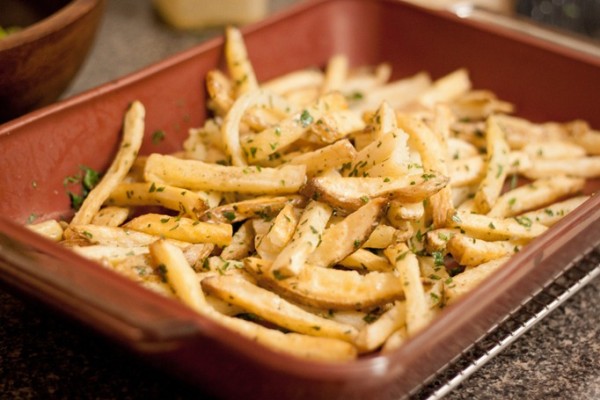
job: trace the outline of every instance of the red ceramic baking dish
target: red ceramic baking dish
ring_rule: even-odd
[[[205,118],[205,93],[202,80],[209,69],[222,65],[222,38],[218,38],[134,74],[0,126],[0,277],[7,285],[52,306],[177,375],[222,398],[390,399],[403,397],[515,309],[575,259],[600,241],[600,197],[596,195],[519,253],[506,266],[453,306],[448,307],[430,326],[390,354],[370,356],[346,363],[322,363],[292,358],[266,349],[192,312],[179,303],[161,297],[22,228],[32,214],[38,219],[70,215],[70,204],[62,180],[76,172],[81,164],[100,170],[106,169],[117,149],[123,113],[130,102],[138,98],[148,110],[144,153],[178,151],[190,127],[199,126]],[[259,79],[267,79],[300,67],[322,66],[333,53],[347,53],[354,65],[391,61],[396,78],[425,70],[437,77],[463,66],[469,70],[475,87],[489,89],[516,105],[518,114],[535,120],[565,121],[580,118],[600,128],[597,104],[600,81],[600,61],[588,55],[494,26],[460,18],[448,12],[435,12],[393,0],[337,0],[329,1],[310,1],[242,30]],[[160,129],[168,133],[159,145],[152,143],[150,133]]]

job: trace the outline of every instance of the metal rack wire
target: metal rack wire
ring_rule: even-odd
[[[566,267],[561,274],[556,277],[537,293],[531,297],[488,332],[484,337],[473,344],[456,358],[438,371],[421,386],[417,388],[408,397],[415,400],[439,400],[456,388],[465,380],[481,367],[501,352],[528,330],[562,304],[592,280],[600,275],[600,246],[591,249]]]

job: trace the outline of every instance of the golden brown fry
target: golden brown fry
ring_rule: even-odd
[[[247,110],[255,106],[267,106],[273,110],[281,110],[282,113],[293,112],[293,108],[288,102],[272,93],[268,93],[258,90],[254,90],[240,96],[234,103],[224,119],[221,129],[222,141],[225,152],[227,154],[229,163],[235,166],[244,166],[248,164],[240,142],[240,130],[241,122]]]
[[[221,246],[227,245],[231,242],[232,236],[232,228],[230,224],[218,223],[210,223],[198,221],[183,217],[175,217],[167,215],[148,213],[137,217],[127,223],[124,227],[135,231],[191,243],[212,243]]]
[[[301,154],[290,159],[288,163],[292,165],[305,165],[307,177],[311,177],[322,174],[324,172],[341,166],[352,161],[356,156],[356,151],[353,145],[346,139],[342,139],[330,145],[325,146],[313,151]]]
[[[431,78],[426,72],[420,72],[415,75],[394,81],[382,86],[373,89],[365,94],[363,101],[355,107],[360,110],[371,110],[380,106],[383,101],[387,101],[393,109],[399,109],[406,106],[414,101],[421,95],[429,89],[431,85]]]
[[[340,93],[334,92],[321,97],[313,104],[307,108],[292,114],[274,126],[255,134],[246,135],[242,140],[241,144],[245,157],[250,163],[254,163],[268,159],[280,151],[285,149],[304,135],[310,128],[312,124],[320,119],[326,111],[328,113],[346,108],[346,101]]]
[[[495,117],[491,117],[487,119],[486,131],[487,149],[486,170],[485,175],[480,183],[475,195],[474,200],[476,209],[481,213],[488,213],[493,206],[500,195],[508,170],[510,149],[506,141],[501,127],[495,119]]]
[[[273,261],[292,238],[298,222],[299,216],[299,211],[290,204],[286,204],[283,208],[277,215],[267,233],[261,237],[259,241],[255,245],[256,251],[262,259]]]
[[[447,102],[456,99],[458,96],[462,95],[471,89],[471,82],[466,69],[458,69],[436,80],[429,89],[419,96],[419,103],[431,109],[435,104]]]
[[[303,70],[296,70],[284,75],[275,78],[267,82],[261,84],[262,89],[282,95],[295,91],[307,88],[318,87],[323,86],[324,76],[323,72],[317,69],[305,69]]]
[[[256,217],[266,219],[271,219],[287,204],[291,204],[295,206],[302,207],[306,202],[305,197],[295,195],[289,196],[264,196],[227,204],[209,209],[203,215],[201,219],[205,221],[212,221],[228,223],[236,223],[247,219]]]
[[[448,151],[445,139],[442,135],[435,133],[421,121],[414,117],[398,116],[398,125],[407,132],[409,136],[409,143],[412,148],[416,149],[419,153],[425,170],[436,171],[442,175],[449,176],[449,171],[446,159]],[[439,228],[444,226],[448,212],[453,211],[451,189],[447,184],[438,191],[429,197],[431,208],[434,226]]]
[[[234,103],[234,91],[230,80],[219,70],[211,70],[207,72],[206,79],[206,83],[207,91],[210,97],[211,101],[209,105],[217,114],[222,116],[226,114]]]
[[[476,287],[495,271],[502,267],[510,257],[505,257],[493,260],[463,272],[445,281],[445,288],[446,304],[449,305],[455,303],[458,299],[474,289]]]
[[[453,235],[447,244],[448,251],[460,265],[471,266],[475,266],[516,253],[521,249],[521,245],[515,242],[509,241],[496,241],[490,242],[479,239],[469,237],[462,234],[458,233]]]
[[[573,178],[559,175],[551,178],[542,178],[525,185],[509,191],[500,196],[495,204],[487,215],[494,217],[509,217],[521,214],[527,211],[545,206],[565,196],[572,195],[579,192],[584,188],[585,180],[581,178]]]
[[[221,255],[222,258],[226,260],[240,260],[250,255],[255,250],[254,245],[254,233],[251,221],[245,221],[233,235],[231,243],[223,248]]]
[[[502,218],[496,218],[472,213],[468,211],[457,210],[454,214],[449,215],[448,227],[456,228],[463,230],[466,234],[479,239],[492,241],[495,240],[512,240],[529,241],[542,234],[548,229],[545,226],[537,223],[526,217]]]
[[[396,240],[397,229],[393,227],[388,225],[384,225],[380,223],[378,224],[370,235],[368,239],[362,246],[366,248],[381,249],[386,248]]]
[[[183,215],[196,219],[207,207],[201,195],[195,192],[175,186],[158,184],[151,182],[140,182],[138,183],[120,183],[113,191],[106,201],[107,205],[130,206],[161,206],[167,209],[180,212]]]
[[[378,139],[373,141],[365,147],[360,150],[352,162],[343,166],[343,175],[351,177],[358,177],[375,176],[392,178],[405,175],[410,168],[410,160],[409,149],[407,145],[407,134],[401,130],[395,130],[384,134]]]
[[[107,206],[100,209],[97,214],[93,217],[91,223],[96,225],[115,226],[119,226],[123,224],[129,217],[130,212],[129,208],[124,207],[112,206]]]
[[[125,247],[129,247],[146,246],[159,239],[159,236],[133,230],[123,227],[116,227],[88,224],[86,225],[75,225],[70,227],[74,238],[79,238],[88,243],[103,245]],[[184,242],[176,240],[168,240],[172,243],[181,247],[185,247],[189,246],[189,242]]]
[[[419,202],[435,193],[445,186],[448,181],[447,177],[434,172],[428,172],[417,175],[408,175],[396,178],[370,177],[336,177],[330,176],[316,177],[309,180],[307,184],[301,191],[303,195],[325,202],[333,206],[350,210],[354,210],[374,199],[380,198],[393,199],[408,202]]]
[[[565,216],[591,197],[589,196],[577,196],[569,199],[551,204],[543,208],[525,213],[519,216],[521,217],[549,227],[560,221]]]
[[[141,146],[144,134],[144,124],[145,110],[143,106],[139,101],[134,101],[127,111],[124,119],[123,134],[119,150],[109,168],[100,181],[88,195],[70,223],[72,226],[77,225],[89,224],[94,216],[100,209],[102,205],[116,187],[125,177],[133,164]]]
[[[433,316],[430,309],[421,280],[419,262],[417,257],[403,242],[389,247],[385,251],[386,256],[393,261],[404,290],[406,309],[406,329],[409,336],[414,334],[425,327],[429,322]]]
[[[284,333],[278,330],[270,329],[262,326],[255,323],[213,312],[210,312],[205,315],[213,319],[224,326],[274,351],[291,355],[311,360],[324,361],[347,361],[355,359],[357,355],[357,351],[354,345],[342,340],[323,337],[318,337],[294,333]]]
[[[339,262],[339,265],[349,269],[353,269],[361,271],[391,271],[393,268],[386,258],[375,254],[369,250],[363,249],[358,249]]]
[[[600,156],[590,156],[581,158],[553,160],[541,160],[543,159],[532,160],[531,166],[523,172],[526,177],[532,179],[544,178],[546,177],[550,178],[557,175],[568,175],[573,177],[588,178],[596,178],[600,177]]]
[[[381,315],[378,319],[361,329],[356,340],[356,344],[360,352],[367,352],[375,350],[383,344],[389,337],[393,333],[402,327],[406,325],[406,307],[405,302],[396,301],[392,307]]]
[[[54,220],[49,220],[41,222],[32,224],[27,224],[26,227],[31,230],[53,241],[58,242],[63,239],[63,235],[64,229],[58,221]]]
[[[148,159],[145,171],[146,180],[150,182],[158,182],[186,188],[192,190],[200,190],[262,194],[286,194],[295,193],[304,183],[306,178],[305,171],[305,166],[301,165],[284,166],[280,168],[242,167],[226,166],[210,164],[195,160],[185,160],[170,156],[154,153]]]
[[[163,240],[158,240],[150,245],[150,252],[153,260],[157,268],[162,271],[166,279],[173,288],[177,296],[182,302],[196,311],[203,312],[208,306],[198,280],[194,271],[187,261],[181,249]]]
[[[553,141],[536,142],[532,142],[525,145],[521,150],[532,159],[549,159],[553,160],[566,159],[573,159],[587,156],[584,148],[578,145],[565,140],[551,140]]]
[[[271,291],[261,288],[236,275],[216,275],[202,280],[202,288],[209,293],[223,300],[236,305],[253,314],[280,327],[296,332],[312,336],[328,337],[353,342],[358,333],[354,327],[342,324],[306,311],[299,307],[287,301]]]
[[[245,93],[258,89],[258,84],[253,67],[250,61],[241,32],[236,27],[228,26],[225,31],[226,38],[224,50],[228,69],[232,79],[234,93],[236,98]]]
[[[324,94],[332,91],[336,91],[340,90],[348,75],[349,61],[346,55],[340,54],[336,54],[329,59],[325,73],[325,78],[321,89],[321,93]]]
[[[384,199],[377,199],[368,202],[338,223],[327,228],[321,237],[321,241],[317,244],[316,248],[307,261],[311,264],[325,267],[329,267],[342,260],[360,248],[367,240],[375,228],[382,214],[385,203]]]
[[[326,204],[315,201],[311,201],[304,210],[297,225],[292,239],[281,251],[276,257],[271,267],[273,272],[278,274],[283,277],[290,276],[294,276],[299,274],[310,255],[317,247],[321,242],[321,238],[327,224],[333,212],[332,208]]]
[[[307,264],[297,276],[280,279],[270,273],[270,262],[256,258],[250,257],[244,260],[246,270],[255,277],[261,286],[267,287],[279,294],[300,304],[321,308],[337,310],[361,310],[379,306],[403,298],[404,293],[398,277],[393,272],[379,272],[375,271],[362,275],[355,271],[349,271],[317,267]]]

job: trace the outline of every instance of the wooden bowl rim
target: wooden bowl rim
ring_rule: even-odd
[[[70,25],[90,12],[102,4],[104,0],[72,0],[71,2],[47,17],[31,25],[0,40],[0,52],[18,47],[24,44],[34,42],[53,33],[61,30]]]

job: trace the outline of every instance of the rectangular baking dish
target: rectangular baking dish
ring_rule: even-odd
[[[518,254],[505,267],[456,304],[447,308],[430,326],[393,353],[362,358],[351,363],[335,364],[300,360],[271,351],[192,312],[179,303],[161,297],[22,228],[29,218],[70,217],[70,202],[63,185],[64,178],[77,172],[81,164],[105,171],[117,149],[123,113],[130,102],[138,98],[146,107],[146,136],[142,153],[178,151],[190,127],[198,127],[206,117],[203,78],[209,69],[223,66],[222,39],[217,38],[141,71],[0,126],[0,278],[12,288],[44,302],[128,348],[141,357],[221,398],[393,399],[403,397],[468,346],[555,276],[574,258],[600,242],[600,198],[596,195]],[[392,0],[321,0],[305,2],[262,22],[243,29],[250,56],[260,81],[294,69],[324,65],[333,53],[346,53],[354,66],[388,61],[394,66],[394,79],[427,70],[436,78],[462,66],[468,69],[475,87],[493,90],[501,98],[515,103],[518,114],[535,120],[565,121],[580,118],[599,128],[600,115],[597,111],[597,90],[600,86],[600,59],[510,30]],[[161,144],[152,144],[151,133],[160,129],[167,133]]]

